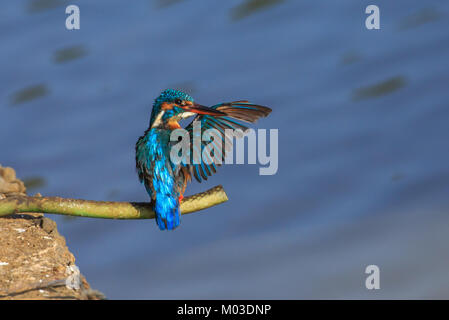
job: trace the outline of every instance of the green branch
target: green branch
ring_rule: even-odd
[[[70,199],[55,197],[34,197],[22,195],[16,195],[0,200],[0,217],[16,213],[35,212],[87,217],[97,218],[118,219],[150,219],[155,217],[154,213],[149,203],[117,202],[94,201]],[[205,209],[222,203],[228,200],[227,196],[222,187],[223,186],[216,186],[210,190],[187,197],[182,200],[180,208],[182,214],[185,214]]]

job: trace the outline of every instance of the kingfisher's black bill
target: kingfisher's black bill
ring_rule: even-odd
[[[186,111],[191,112],[199,114],[209,115],[216,116],[226,116],[226,113],[198,104],[194,103],[196,104],[190,105],[188,105],[184,107],[181,107]]]

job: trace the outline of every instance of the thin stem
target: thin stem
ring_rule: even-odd
[[[92,201],[86,200],[70,199],[55,197],[34,197],[18,195],[0,200],[0,217],[15,213],[36,212],[56,214],[97,218],[116,219],[150,219],[155,217],[154,213],[149,203],[119,202]],[[182,200],[180,208],[182,214],[185,214],[205,209],[222,203],[228,200],[227,196],[222,187],[223,186],[217,186],[209,190],[187,197]]]

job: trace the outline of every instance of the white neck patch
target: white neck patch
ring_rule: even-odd
[[[157,127],[161,125],[162,123],[162,118],[165,112],[164,110],[163,110],[159,112],[156,117],[152,125],[151,124],[151,128]]]
[[[196,113],[190,112],[185,112],[181,114],[181,116],[183,119],[188,118],[192,116],[198,115]]]

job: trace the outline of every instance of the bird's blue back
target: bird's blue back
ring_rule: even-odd
[[[153,208],[156,213],[156,222],[161,230],[167,229],[170,230],[175,228],[180,224],[179,190],[175,176],[176,168],[174,164],[170,161],[170,130],[158,129],[154,128],[147,131],[139,140],[136,146],[136,157],[138,174],[148,193],[153,200]]]

